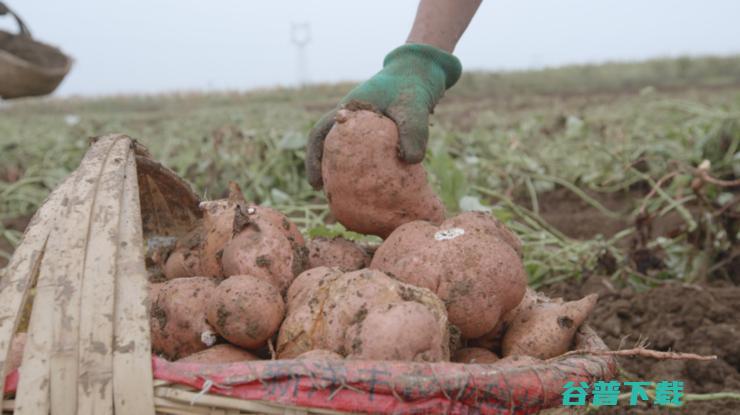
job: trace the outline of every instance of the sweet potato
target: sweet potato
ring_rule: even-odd
[[[167,279],[182,278],[199,276],[201,272],[201,265],[200,248],[203,236],[201,227],[197,227],[178,240],[173,251],[168,256],[164,266],[163,273]]]
[[[323,349],[356,359],[402,359],[424,361],[440,361],[449,359],[449,329],[443,303],[429,291],[398,282],[379,271],[365,269],[346,273],[334,268],[320,267],[303,272],[293,283],[288,291],[288,311],[278,336],[277,351],[280,358],[292,358],[310,350]]]
[[[471,364],[488,364],[493,363],[499,360],[498,356],[490,350],[477,347],[469,347],[458,350],[453,356],[452,360],[453,362]]]
[[[161,290],[164,285],[164,283],[149,283],[148,286],[148,302],[149,310],[151,310],[153,306],[153,305],[157,298],[160,290]]]
[[[296,357],[296,359],[305,360],[326,360],[330,361],[343,360],[343,357],[337,353],[327,350],[321,349],[318,349],[305,352]]]
[[[220,364],[259,360],[259,358],[253,354],[247,351],[230,344],[222,343],[213,346],[201,351],[178,360],[178,362],[191,363]]]
[[[305,267],[307,260],[307,251],[305,247],[289,240],[284,234],[283,230],[264,220],[255,220],[248,223],[245,228],[224,247],[222,261],[224,273],[228,276],[233,275],[251,275],[274,284],[281,292],[285,292],[295,278]]]
[[[241,207],[246,203],[235,185],[231,182],[232,190],[228,199],[201,202],[200,207],[203,212],[203,241],[200,247],[201,264],[200,275],[210,277],[220,277],[224,275],[221,263],[221,257],[224,245],[228,242],[239,229],[235,229],[236,216],[242,213]]]
[[[322,162],[322,172],[325,193],[332,213],[346,228],[360,233],[377,235],[384,238],[400,225],[415,220],[426,220],[440,223],[445,217],[445,208],[428,183],[424,167],[420,164],[406,164],[398,158],[399,139],[397,126],[392,120],[376,113],[364,110],[356,111],[340,110],[336,117],[336,122],[325,139]]]
[[[216,343],[216,334],[213,328],[206,320],[206,308],[217,283],[211,278],[199,277],[173,279],[163,284],[150,310],[150,320],[153,351],[175,360],[205,349]]]
[[[271,223],[278,228],[281,229],[286,238],[290,241],[300,246],[305,246],[305,240],[295,224],[291,221],[282,213],[269,207],[254,205],[249,205],[247,209],[254,209],[254,215],[258,218]]]
[[[307,303],[311,297],[315,295],[317,290],[329,281],[332,281],[332,275],[339,274],[338,270],[327,267],[317,267],[305,271],[294,280],[286,294],[286,304],[289,310],[292,305],[302,305]]]
[[[382,271],[406,283],[433,290],[446,305],[450,322],[459,328],[463,338],[470,339],[482,336],[494,329],[504,314],[515,307],[523,297],[527,281],[522,262],[515,248],[499,229],[503,227],[490,216],[468,212],[447,220],[438,226],[424,221],[416,221],[404,224],[394,231],[377,250],[371,263],[371,268]]]
[[[216,277],[246,274],[251,274],[273,282],[284,290],[293,278],[305,268],[307,252],[304,239],[295,225],[283,214],[270,208],[249,204],[236,184],[231,181],[229,198],[200,203],[204,213],[203,226],[204,238],[200,252],[202,275]],[[275,258],[270,258],[270,251],[275,251]],[[258,270],[254,268],[271,268],[268,270]],[[262,240],[253,244],[255,238]],[[267,264],[273,261],[280,261],[273,264]],[[249,235],[242,237],[243,232]]]
[[[167,259],[177,246],[178,238],[171,236],[149,235],[146,239],[146,243],[145,264],[148,271],[148,280],[154,282],[160,282],[167,278],[163,275]]]
[[[207,320],[224,339],[236,345],[250,349],[254,349],[264,345],[266,341],[276,333],[285,314],[285,306],[280,293],[274,285],[266,281],[247,275],[236,275],[226,279],[214,290],[207,307]]]
[[[345,338],[344,350],[348,351],[347,359],[377,360],[418,361],[438,361],[444,359],[440,351],[444,349],[442,342],[448,343],[449,339],[442,336],[428,336],[428,333],[434,333],[439,331],[439,324],[434,312],[425,305],[411,301],[405,301],[378,305],[370,309],[362,322],[350,326]]]
[[[491,350],[495,349],[499,350],[501,345],[501,341],[504,333],[507,328],[516,317],[518,315],[525,312],[529,312],[538,302],[551,302],[551,300],[528,286],[521,301],[515,308],[504,314],[499,322],[493,330],[481,337],[469,340],[468,345],[475,347],[479,347]]]
[[[322,266],[335,267],[346,272],[357,270],[367,267],[370,261],[370,257],[366,251],[361,247],[353,242],[340,237],[330,239],[321,237],[310,240],[307,245],[308,251],[308,269]]]
[[[27,333],[23,332],[15,334],[12,340],[5,365],[5,374],[8,374],[20,367],[22,360],[27,339]],[[0,375],[3,375],[1,370]]]
[[[520,239],[501,222],[492,218],[490,214],[482,212],[469,212],[451,218],[445,223],[451,227],[462,227],[473,228],[477,231],[496,237],[507,243],[520,257],[522,253],[522,245]]]
[[[598,298],[598,294],[591,294],[580,300],[565,303],[549,302],[538,303],[527,312],[520,313],[511,323],[503,337],[502,344],[503,356],[518,355],[526,355],[541,359],[547,359],[565,353],[571,345],[576,331],[588,316],[594,307]]]

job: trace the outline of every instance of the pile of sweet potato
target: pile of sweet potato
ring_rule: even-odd
[[[218,363],[276,358],[348,359],[436,361],[522,366],[562,354],[571,347],[575,333],[595,305],[595,295],[572,303],[549,299],[528,288],[520,240],[488,213],[464,213],[448,218],[440,201],[429,186],[423,166],[404,164],[397,159],[398,135],[394,122],[370,111],[339,111],[336,124],[326,138],[322,163],[325,190],[333,215],[349,229],[386,238],[373,250],[342,238],[305,240],[289,218],[273,209],[248,203],[234,184],[227,199],[201,203],[204,219],[191,231],[149,259],[151,275],[160,275],[164,281],[150,284],[150,308],[153,351],[171,360]]]

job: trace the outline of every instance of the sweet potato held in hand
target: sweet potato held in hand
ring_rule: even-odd
[[[393,121],[374,112],[363,110],[358,111],[340,110],[337,115],[336,123],[327,136],[324,145],[322,164],[322,175],[324,179],[324,188],[332,213],[347,229],[366,234],[373,234],[384,238],[400,225],[415,220],[425,220],[438,223],[444,219],[445,211],[443,204],[428,184],[426,172],[422,164],[407,164],[398,159],[398,129]]]

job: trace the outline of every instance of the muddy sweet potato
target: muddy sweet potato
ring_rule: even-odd
[[[370,257],[364,249],[355,243],[346,239],[340,237],[332,238],[324,238],[321,237],[310,240],[307,245],[308,251],[308,269],[319,267],[321,266],[334,267],[346,272],[357,270],[367,267],[370,261]]]
[[[231,240],[234,234],[239,231],[235,227],[235,216],[239,214],[240,210],[239,200],[237,199],[233,189],[228,199],[201,202],[200,208],[203,212],[203,241],[200,247],[199,254],[201,258],[200,265],[200,275],[208,277],[222,277],[224,273],[222,268],[221,259],[223,248],[226,243]]]
[[[400,225],[415,220],[426,220],[438,223],[444,219],[445,208],[428,183],[425,168],[420,164],[406,164],[398,158],[399,140],[397,127],[392,120],[376,113],[364,110],[356,111],[340,110],[336,117],[336,122],[325,139],[322,162],[322,172],[325,193],[332,213],[346,228],[360,233],[377,235],[384,238]]]
[[[444,349],[442,342],[448,343],[449,339],[442,336],[430,336],[426,334],[439,332],[439,323],[434,312],[423,304],[411,301],[405,301],[378,305],[369,309],[362,322],[350,326],[346,335],[344,349],[349,352],[346,359],[413,361],[437,361],[442,360],[442,353],[429,351],[440,351]]]
[[[203,239],[202,228],[199,226],[178,240],[173,251],[168,256],[164,266],[163,273],[167,279],[194,277],[201,275],[201,266],[200,247]]]
[[[212,278],[200,277],[174,279],[164,283],[159,290],[156,300],[152,304],[150,312],[150,321],[153,352],[175,360],[205,349],[215,344],[217,337],[214,329],[206,320],[206,308],[217,283]]]
[[[259,358],[253,354],[247,351],[227,343],[223,343],[212,346],[206,349],[183,358],[179,359],[178,362],[189,363],[220,364],[259,360]]]
[[[452,360],[453,362],[470,364],[488,364],[493,363],[499,360],[498,356],[488,349],[476,347],[468,347],[459,350],[453,355]]]
[[[446,224],[452,227],[474,228],[478,232],[491,236],[496,237],[508,244],[520,257],[522,253],[522,244],[519,238],[502,223],[494,219],[490,214],[482,212],[466,212],[466,213],[449,218]]]
[[[148,302],[149,310],[151,310],[153,306],[153,305],[157,298],[160,290],[161,290],[164,285],[164,283],[148,283]]]
[[[285,235],[283,230],[264,220],[255,220],[249,222],[234,238],[225,245],[222,258],[223,270],[226,275],[251,275],[274,284],[281,292],[285,292],[295,278],[305,267],[307,260],[307,251],[305,247],[289,240]]]
[[[523,299],[527,280],[522,262],[508,235],[500,230],[503,226],[490,216],[477,213],[468,212],[447,220],[438,226],[425,221],[416,221],[404,224],[394,231],[377,250],[371,263],[371,268],[384,272],[405,283],[432,290],[446,304],[450,322],[459,328],[463,338],[470,339],[480,337],[493,330],[505,314],[516,306]]]
[[[304,272],[294,281],[288,292],[288,311],[278,335],[277,351],[280,358],[292,358],[311,350],[324,349],[355,359],[438,361],[449,360],[449,329],[443,303],[429,291],[398,282],[379,271],[366,269],[345,273],[335,268],[319,267]]]
[[[525,355],[541,359],[548,359],[565,353],[571,345],[576,331],[585,320],[593,309],[598,298],[597,294],[591,294],[580,300],[562,303],[556,302],[538,302],[530,310],[519,313],[510,324],[505,333],[502,342],[502,351],[504,356],[519,355]]]
[[[235,275],[226,279],[214,290],[207,307],[207,320],[224,339],[233,344],[249,349],[254,349],[261,346],[276,333],[283,319],[285,312],[284,302],[278,289],[272,283],[247,275]]]
[[[237,184],[230,183],[230,196],[226,199],[200,203],[204,213],[203,225],[204,239],[200,252],[202,275],[216,277],[239,275],[251,275],[275,284],[283,293],[296,276],[306,268],[308,252],[303,238],[295,225],[283,214],[270,208],[247,204]]]
[[[549,298],[527,286],[524,296],[518,305],[513,309],[503,315],[499,322],[493,330],[481,337],[468,341],[468,345],[475,347],[479,347],[491,350],[500,350],[502,337],[505,331],[514,319],[521,313],[528,312],[539,302],[553,302]]]
[[[250,211],[250,209],[254,209],[254,215],[260,219],[269,222],[279,229],[281,229],[286,238],[291,242],[300,246],[305,246],[306,244],[302,235],[295,224],[291,221],[282,213],[269,207],[256,205],[250,205],[246,208]]]
[[[197,254],[197,270],[179,273],[218,278],[244,274],[251,274],[269,281],[285,290],[294,277],[305,268],[307,253],[304,240],[297,228],[285,215],[271,208],[254,205],[247,202],[238,186],[233,182],[229,182],[229,198],[202,202],[199,207],[203,212],[203,219],[198,242],[188,253]],[[182,266],[184,254],[176,249],[173,253],[173,271],[178,271]]]

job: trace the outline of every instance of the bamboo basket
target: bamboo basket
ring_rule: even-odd
[[[18,26],[19,33],[15,34],[0,30],[0,98],[7,99],[46,95],[52,93],[65,77],[71,68],[73,60],[57,48],[38,41],[33,38],[28,28],[21,18],[0,1],[0,15],[9,14],[14,18]],[[23,48],[34,54],[39,54],[54,57],[55,64],[43,64],[26,59],[5,49],[3,45],[8,42],[14,42],[22,44]]]
[[[611,356],[573,355],[547,361],[542,365],[501,369],[489,365],[442,363],[271,360],[222,365],[168,362],[151,354],[147,297],[147,275],[144,250],[148,236],[182,235],[201,216],[198,197],[183,180],[151,158],[144,147],[125,135],[110,135],[95,139],[78,168],[52,193],[31,220],[22,240],[0,278],[0,391],[4,391],[1,411],[19,414],[189,414],[330,414],[360,412],[385,413],[531,413],[559,406],[563,383],[614,378],[616,362]],[[8,374],[3,365],[27,302],[33,304],[21,368]],[[587,327],[581,327],[574,346],[580,349],[605,350],[604,343]]]

